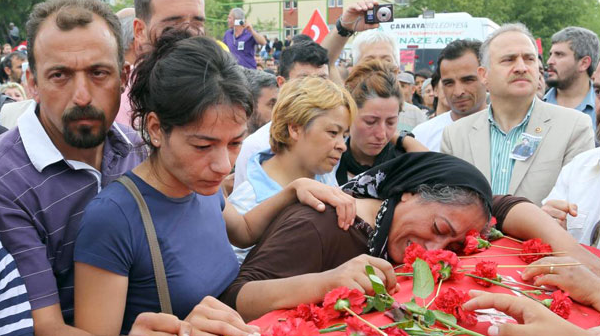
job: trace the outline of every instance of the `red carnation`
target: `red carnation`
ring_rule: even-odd
[[[572,300],[569,298],[569,294],[564,292],[560,290],[558,290],[552,293],[552,301],[549,308],[552,311],[566,320],[570,316],[571,308],[573,304]]]
[[[490,226],[496,226],[497,222],[497,221],[496,217],[492,216],[490,222]]]
[[[479,242],[476,237],[467,235],[464,242],[463,252],[465,255],[469,255],[483,251],[478,249]]]
[[[350,290],[346,287],[339,287],[334,289],[325,295],[323,304],[323,308],[328,318],[332,319],[344,316],[346,312],[342,309],[338,310],[339,308],[338,302],[341,300],[340,304],[344,305],[359,315],[362,312],[365,300],[364,295],[357,289]],[[338,309],[335,308],[337,304]]]
[[[466,234],[467,238],[468,236],[472,236],[476,238],[482,237],[481,236],[481,235],[479,231],[473,229],[469,230]]]
[[[526,254],[533,253],[549,253],[553,252],[550,245],[542,242],[541,238],[535,238],[523,242],[522,253]],[[542,254],[537,255],[523,255],[519,256],[521,260],[529,264],[542,258],[547,255]]]
[[[403,261],[404,265],[401,269],[401,272],[408,273],[412,273],[413,269],[412,265],[417,258],[424,259],[424,254],[425,256],[426,250],[422,246],[416,243],[412,243],[412,244],[408,246],[405,250],[404,258]]]
[[[482,261],[476,264],[475,271],[471,274],[481,277],[493,280],[498,280],[497,269],[497,263],[492,261]],[[488,287],[492,286],[492,283],[488,282],[484,280],[473,278],[474,281],[481,286]]]
[[[306,305],[308,304],[300,304],[295,310],[291,310],[288,316],[291,318],[300,318],[306,321],[312,322],[319,328],[323,328],[327,325],[328,321],[327,315],[324,310],[324,309],[314,304]]]
[[[349,317],[344,320],[347,326],[346,331],[346,335],[351,336],[349,335],[364,336],[379,336],[380,334],[376,331],[355,317]]]
[[[464,245],[463,250],[464,255],[468,255],[476,253],[481,252],[490,247],[492,245],[488,241],[478,236],[471,235],[467,235],[463,244]],[[470,230],[473,231],[475,230]]]
[[[285,322],[279,323],[273,326],[271,330],[265,334],[268,336],[296,336],[315,335],[319,335],[319,330],[314,323],[305,321],[300,318],[288,318]]]
[[[469,300],[469,296],[463,291],[457,290],[453,287],[449,287],[446,291],[442,292],[435,300],[435,304],[438,309],[446,313],[454,315],[457,319],[462,324],[471,326],[477,324],[476,314],[473,312],[463,310],[462,306],[465,302]]]
[[[440,277],[444,280],[453,280],[451,279],[460,280],[463,276],[463,274],[459,273],[459,264],[460,262],[457,256],[454,252],[446,250],[431,250],[426,252],[424,258],[429,265],[431,269],[435,282],[437,282]]]

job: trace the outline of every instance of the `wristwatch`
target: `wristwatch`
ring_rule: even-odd
[[[407,135],[408,136],[414,138],[415,138],[414,134],[406,130],[402,130],[401,132],[400,130],[399,136],[396,142],[396,149],[402,153],[406,153],[406,151],[403,146],[403,141]]]
[[[336,22],[336,28],[339,35],[343,37],[348,37],[355,33],[354,32],[343,27],[341,23],[341,16]]]

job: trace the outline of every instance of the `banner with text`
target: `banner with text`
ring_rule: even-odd
[[[451,42],[458,39],[469,39],[483,41],[492,32],[497,28],[497,25],[488,19],[484,18],[462,18],[440,20],[434,19],[410,18],[404,18],[402,19],[397,19],[393,22],[380,24],[379,30],[395,37],[399,44],[400,49],[411,48],[441,49]]]

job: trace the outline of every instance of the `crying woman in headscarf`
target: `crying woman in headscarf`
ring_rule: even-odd
[[[493,213],[501,221],[516,202],[508,196],[493,202],[491,189],[487,180],[474,166],[456,157],[434,152],[404,154],[358,175],[341,187],[356,198],[357,216],[352,227],[347,232],[336,227],[337,216],[335,208],[329,208],[324,212],[317,212],[309,207],[298,204],[290,206],[280,213],[265,231],[260,241],[248,255],[237,278],[221,296],[223,301],[234,308],[247,320],[256,318],[271,310],[294,307],[301,303],[319,303],[325,294],[332,289],[342,285],[372,294],[371,284],[365,272],[365,264],[371,264],[392,295],[398,288],[392,264],[402,264],[405,249],[412,243],[417,243],[429,250],[449,248],[462,243],[468,230],[486,231]]]

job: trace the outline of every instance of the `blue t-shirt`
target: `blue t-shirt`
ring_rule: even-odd
[[[185,318],[195,306],[206,296],[219,296],[235,278],[238,272],[238,264],[228,239],[222,212],[225,202],[221,191],[208,197],[194,193],[182,198],[169,198],[152,187],[131,172],[125,174],[132,179],[142,194],[150,210],[162,254],[174,314],[181,319]],[[76,241],[74,258],[76,262],[82,262],[129,278],[126,306],[121,334],[127,334],[137,315],[143,312],[160,312],[160,307],[149,247],[139,209],[133,197],[121,183],[110,184],[87,205]]]

